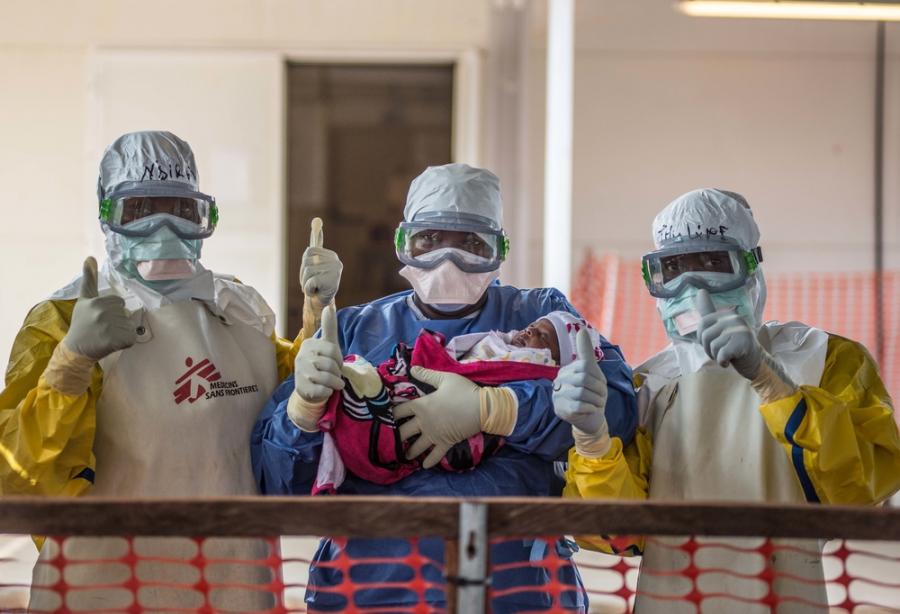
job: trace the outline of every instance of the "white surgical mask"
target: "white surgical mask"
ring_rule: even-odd
[[[183,279],[191,277],[196,274],[196,268],[195,261],[190,259],[157,259],[153,260],[144,260],[136,263],[136,268],[141,277],[145,280],[150,281],[159,281]]]
[[[400,275],[409,280],[420,300],[429,305],[444,306],[445,311],[451,312],[476,303],[480,300],[487,288],[499,275],[499,269],[483,273],[465,273],[449,260],[432,269],[405,266],[400,271]],[[448,304],[454,309],[447,309]]]

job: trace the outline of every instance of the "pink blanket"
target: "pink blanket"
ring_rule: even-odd
[[[461,363],[449,356],[444,346],[445,338],[438,333],[423,331],[417,338],[412,349],[402,343],[397,345],[391,357],[376,368],[382,384],[376,394],[360,396],[346,377],[344,390],[332,395],[319,425],[325,437],[318,475],[312,493],[334,492],[343,480],[345,468],[360,478],[379,484],[390,484],[400,480],[421,467],[420,460],[407,461],[404,456],[406,447],[400,439],[398,425],[393,418],[393,406],[432,392],[430,386],[411,377],[410,368],[416,366],[460,374],[481,385],[493,386],[520,380],[555,379],[558,367],[517,362],[491,361]],[[503,437],[480,433],[454,446],[442,460],[440,467],[447,471],[469,471],[502,447]],[[344,362],[358,362],[358,357],[351,355]]]

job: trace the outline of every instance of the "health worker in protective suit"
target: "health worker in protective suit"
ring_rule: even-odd
[[[669,204],[653,221],[654,250],[643,258],[643,274],[672,344],[635,370],[641,426],[631,446],[605,434],[603,407],[584,398],[584,392],[604,389],[603,375],[591,363],[576,362],[560,371],[554,401],[557,414],[572,423],[577,446],[570,451],[565,494],[572,497],[749,502],[874,505],[885,500],[900,488],[900,442],[890,400],[871,356],[861,344],[798,322],[761,322],[767,293],[761,265],[760,233],[747,201],[736,193],[703,188],[686,194]],[[828,609],[818,540],[776,539],[768,555],[755,551],[762,539],[710,539],[733,547],[710,548],[699,538],[694,564],[727,571],[699,573],[696,586],[701,593],[721,593],[703,600],[702,612],[768,612],[772,602],[777,612],[824,612]],[[678,573],[690,563],[683,539],[652,538],[644,545],[636,612],[694,612],[694,605],[682,599],[693,589],[690,577]],[[584,537],[585,542],[610,553],[642,546]],[[766,582],[757,575],[765,568],[775,574],[768,604]]]
[[[525,328],[537,318],[558,310],[576,312],[561,293],[553,288],[522,290],[495,281],[509,248],[502,226],[502,207],[498,177],[489,172],[458,163],[429,168],[411,183],[403,219],[396,233],[396,253],[403,266],[400,272],[414,288],[359,306],[339,310],[333,333],[323,318],[323,338],[307,340],[297,357],[294,377],[282,383],[256,425],[253,442],[254,467],[261,491],[267,494],[309,494],[323,450],[323,436],[316,425],[332,392],[342,388],[341,356],[356,353],[375,366],[388,359],[398,341],[411,345],[423,329],[439,333],[448,339],[467,333]],[[563,483],[554,472],[554,461],[563,459],[572,442],[570,428],[553,415],[550,380],[520,381],[497,387],[479,387],[461,375],[412,367],[412,377],[433,387],[433,392],[394,407],[394,418],[409,420],[400,424],[400,436],[410,442],[407,458],[423,458],[423,468],[390,485],[376,485],[348,473],[337,494],[432,496],[559,496]],[[551,604],[550,572],[537,564],[551,547],[568,558],[571,545],[561,538],[554,543],[517,539],[494,544],[490,556],[491,564],[511,566],[492,575],[491,589],[503,593],[492,600],[491,611],[497,614],[546,608]],[[354,565],[353,580],[367,585],[352,596],[356,607],[409,608],[420,603],[412,584],[413,572],[403,561],[388,565],[383,559],[406,557],[414,546],[406,539],[349,539],[345,553],[353,560],[377,557],[380,563]],[[602,369],[608,381],[607,421],[611,432],[630,442],[636,422],[636,409],[629,368],[617,347],[602,339]],[[339,554],[339,545],[325,538],[314,557],[306,600],[311,611],[340,611],[349,600],[333,589],[342,582],[341,572],[326,564]],[[470,470],[458,473],[442,469],[438,463],[450,448],[479,433],[491,433],[506,438],[499,451]],[[444,556],[442,539],[421,539],[417,547],[427,563],[420,569],[425,581],[437,585],[424,591],[429,606],[445,607],[441,566]],[[571,611],[585,612],[588,604],[576,568],[567,561],[557,577],[569,585],[562,590],[562,606]]]
[[[82,275],[30,311],[12,349],[0,412],[0,492],[9,495],[156,497],[256,495],[247,442],[258,413],[281,379],[291,373],[300,336],[293,344],[274,335],[274,313],[255,290],[232,277],[207,270],[200,263],[201,245],[215,230],[219,215],[215,199],[199,191],[198,172],[190,145],[169,132],[139,132],[122,135],[106,149],[101,162],[98,189],[100,223],[106,238],[107,260],[99,272],[93,257],[85,261]],[[87,611],[130,608],[131,596],[124,588],[91,588],[130,580],[126,562],[90,564],[91,559],[114,559],[128,554],[126,540],[118,538],[70,538],[64,543],[67,559],[88,559],[65,568],[66,602],[50,587],[61,579],[60,570],[47,563],[61,552],[58,541],[35,538],[42,548],[34,573],[30,610],[77,609]],[[266,543],[258,540],[209,539],[202,545],[208,564],[203,572],[190,566],[141,560],[135,570],[141,608],[196,608],[204,605],[201,593],[190,590],[201,578],[211,583],[258,584],[270,581],[271,572],[263,566],[216,563],[213,558],[256,559],[267,555]],[[334,252],[305,253],[317,266],[303,268],[312,304],[328,303],[336,292],[341,266]],[[254,611],[274,605],[265,589],[218,588],[209,594],[211,607]],[[189,559],[200,553],[192,539],[137,539],[133,543],[135,555]],[[150,581],[188,584],[183,590],[145,584]]]

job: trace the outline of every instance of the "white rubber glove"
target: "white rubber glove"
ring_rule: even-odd
[[[345,384],[341,376],[342,355],[338,342],[337,320],[334,306],[330,305],[322,312],[322,334],[320,338],[313,338],[303,341],[295,361],[295,390],[288,403],[288,414],[297,426],[306,431],[318,430],[317,423],[324,411],[327,401],[333,392],[343,389]]]
[[[398,421],[405,418],[411,419],[399,426],[401,440],[406,441],[418,434],[418,439],[411,445],[406,455],[408,459],[414,459],[432,448],[422,464],[425,469],[438,464],[452,446],[482,431],[489,433],[506,436],[512,432],[517,418],[518,401],[514,391],[504,387],[481,387],[461,375],[416,367],[411,370],[412,377],[435,388],[433,392],[394,407],[394,419]]]
[[[608,396],[607,380],[596,359],[591,340],[587,330],[581,329],[576,336],[576,360],[559,370],[553,386],[553,404],[556,415],[573,426],[573,435],[578,453],[587,457],[601,457],[609,450],[608,424],[605,415],[605,407]]]
[[[321,247],[310,246],[304,252],[301,263],[300,276],[300,284],[306,297],[314,301],[314,306],[320,310],[333,301],[339,289],[340,280],[343,267],[342,263],[334,251]]]
[[[84,262],[79,297],[76,301],[68,331],[54,351],[43,374],[46,381],[51,387],[65,394],[77,396],[83,394],[89,387],[92,369],[99,360],[113,352],[127,348],[135,343],[137,336],[135,328],[124,306],[124,300],[117,295],[98,296],[97,263],[93,257],[88,257]]]
[[[704,289],[700,289],[695,300],[696,308],[701,317],[697,330],[697,338],[708,356],[724,368],[731,364],[742,377],[752,380],[757,375],[762,358],[763,349],[757,339],[757,335],[748,325],[742,316],[733,311],[717,311],[709,293]]]
[[[70,351],[97,361],[114,352],[130,347],[136,342],[137,336],[135,328],[125,307],[124,299],[116,295],[98,296],[97,263],[93,257],[89,257],[84,261],[83,272],[79,295],[74,308],[69,329],[62,341]]]
[[[694,303],[701,317],[697,331],[697,338],[707,355],[725,369],[730,364],[740,375],[749,380],[764,402],[770,402],[792,395],[797,388],[778,363],[760,344],[756,333],[739,314],[733,311],[717,311],[709,293],[704,289],[700,289]]]

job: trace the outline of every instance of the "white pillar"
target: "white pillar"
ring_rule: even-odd
[[[574,0],[548,0],[547,84],[544,215],[543,268],[543,285],[557,288],[568,295],[571,283],[572,242],[572,141],[573,119],[574,7]]]
[[[490,34],[485,66],[485,119],[482,123],[486,166],[500,177],[504,208],[504,227],[512,242],[512,253],[501,269],[501,281],[518,287],[531,287],[541,282],[530,273],[537,270],[535,263],[541,256],[526,253],[532,228],[536,228],[540,221],[534,219],[528,193],[530,150],[528,146],[529,128],[527,114],[530,97],[526,87],[531,5],[532,0],[492,0],[490,12]]]

